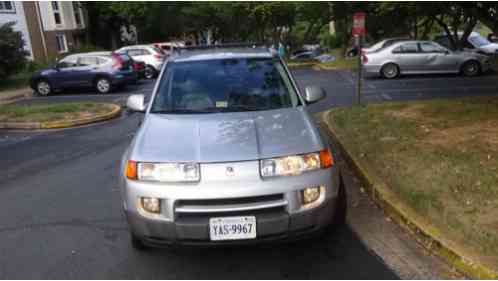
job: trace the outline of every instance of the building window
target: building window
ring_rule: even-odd
[[[0,1],[0,13],[15,13],[15,5],[13,1]]]
[[[58,25],[62,25],[62,17],[61,8],[58,2],[59,1],[52,1],[52,8],[54,15],[55,24]]]
[[[67,43],[65,34],[57,34],[56,37],[56,43],[57,51],[60,53],[64,53],[68,51],[67,47]]]
[[[79,2],[80,1],[76,1],[72,2],[74,14],[75,22],[77,26],[79,26],[83,25],[83,20],[82,16],[81,5]]]

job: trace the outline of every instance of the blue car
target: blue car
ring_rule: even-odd
[[[91,53],[86,53],[70,55],[59,61],[54,67],[37,72],[31,77],[30,87],[43,97],[65,89],[80,88],[94,88],[99,94],[106,94],[110,92],[115,88],[122,87],[137,80],[137,76],[133,69],[133,61],[127,54],[117,54],[109,52],[95,52]]]

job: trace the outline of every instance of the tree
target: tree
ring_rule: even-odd
[[[451,46],[455,49],[462,49],[469,36],[478,22],[477,11],[475,3],[444,3],[438,2],[436,3],[432,2],[429,4],[425,4],[427,8],[426,11],[427,16],[433,19],[444,31],[449,39]]]
[[[9,22],[0,26],[0,78],[4,78],[21,70],[25,66],[27,53],[24,49],[24,41],[21,32],[15,31],[13,29],[15,22]]]
[[[477,2],[475,5],[476,12],[478,19],[492,30],[494,34],[498,34],[498,3],[494,2]]]

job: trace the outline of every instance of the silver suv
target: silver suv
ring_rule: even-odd
[[[170,244],[215,244],[248,243],[302,237],[328,226],[337,216],[339,206],[345,206],[344,198],[339,196],[342,182],[330,148],[307,110],[307,104],[323,99],[326,93],[319,87],[307,87],[303,96],[282,60],[265,48],[220,48],[212,48],[183,50],[169,59],[163,68],[149,103],[145,104],[143,95],[131,95],[127,102],[128,109],[145,112],[143,123],[123,156],[121,172],[119,177],[124,209],[130,227],[133,247],[140,248]]]

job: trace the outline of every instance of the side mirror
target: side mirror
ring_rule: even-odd
[[[309,86],[305,88],[305,93],[304,98],[307,103],[312,104],[310,103],[315,103],[325,98],[326,94],[325,90],[323,88],[316,86]]]
[[[140,94],[136,95],[132,95],[128,98],[127,103],[127,108],[132,111],[141,112],[145,112],[146,107],[144,101],[144,95]]]

